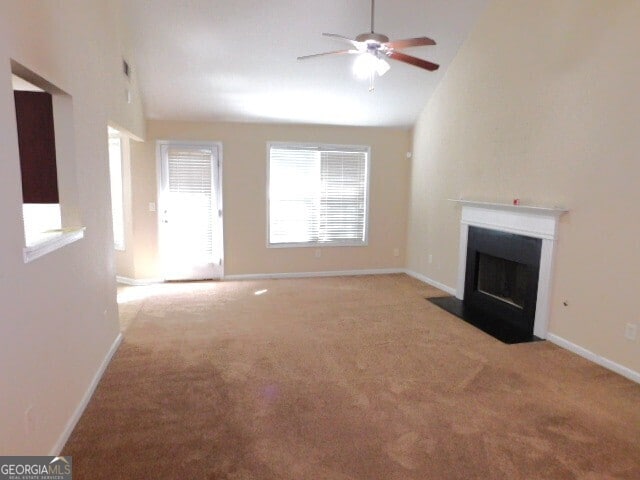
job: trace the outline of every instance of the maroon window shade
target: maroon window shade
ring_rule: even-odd
[[[14,91],[22,182],[23,203],[59,203],[59,197],[57,175],[55,142],[52,99],[51,94],[44,92]]]

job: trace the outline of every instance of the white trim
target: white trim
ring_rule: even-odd
[[[247,274],[227,275],[222,279],[231,281],[240,280],[276,279],[300,278],[323,277],[346,276],[373,275],[390,274],[405,273],[405,269],[395,268],[389,268],[385,269],[348,270],[340,271],[301,272],[281,273],[269,273]]]
[[[124,161],[125,157],[124,152],[125,144],[124,146],[123,135],[120,131],[108,126],[108,139],[109,143],[108,150],[110,189],[110,202],[112,209],[111,213],[114,242],[114,249],[117,251],[125,251],[125,232],[126,228],[125,213],[124,175]],[[114,207],[113,190],[113,182],[114,176],[119,184],[119,188],[121,192],[120,212],[121,216],[122,238],[116,239],[116,215]],[[117,140],[119,149],[119,162],[115,162],[111,155],[111,140]],[[112,168],[112,164],[119,163],[119,171],[120,175],[113,175]]]
[[[547,338],[549,319],[551,311],[551,295],[553,284],[553,269],[555,253],[554,254],[555,240],[542,239],[540,258],[538,281],[538,287],[536,301],[536,309],[534,319],[534,335],[540,338]]]
[[[441,290],[452,295],[456,295],[456,289],[434,280],[424,275],[414,271],[407,269],[403,271],[404,273],[425,283]]]
[[[145,279],[135,279],[128,277],[120,276],[116,275],[116,281],[121,284],[129,285],[134,286],[142,286],[156,284],[165,282],[164,280],[151,278]]]
[[[558,217],[564,213],[568,212],[568,209],[561,207],[547,207],[527,205],[498,203],[481,201],[477,201],[461,199],[448,199],[448,200],[462,205],[479,207],[488,209],[524,212],[549,216],[549,215]]]
[[[216,189],[218,198],[217,199],[219,212],[218,223],[219,234],[218,237],[220,244],[220,259],[219,278],[220,280],[224,278],[225,261],[224,224],[223,185],[223,164],[224,158],[222,141],[215,143],[218,147],[217,165],[218,169],[218,176],[217,178],[218,184]]]
[[[493,210],[489,207],[481,207],[477,206],[463,205],[461,217],[461,223],[496,230],[503,231],[526,236],[551,240],[555,238],[557,234],[557,224],[558,216],[554,213],[546,215],[542,212],[531,213],[529,210],[505,210],[500,208]]]
[[[459,300],[463,300],[465,283],[466,267],[466,258],[468,242],[468,233],[469,225],[461,222],[460,231],[458,265],[457,280],[456,291],[454,294]]]
[[[322,248],[345,247],[367,247],[369,243],[365,243],[359,242],[357,243],[345,241],[337,241],[333,242],[314,242],[284,243],[280,243],[268,244],[265,248],[274,249],[299,248]]]
[[[548,332],[547,336],[547,340],[562,348],[570,351],[605,368],[623,376],[637,383],[640,383],[640,373],[621,365],[606,358],[600,356],[591,351],[573,343],[557,335]]]
[[[59,232],[57,232],[50,238],[41,241],[33,245],[24,247],[23,252],[24,263],[28,263],[34,260],[74,242],[84,238],[84,232],[87,227],[78,227],[80,228],[68,229],[64,229]]]
[[[122,333],[119,333],[103,360],[84,395],[72,415],[67,422],[60,436],[50,451],[49,456],[57,456],[61,452],[92,397],[106,369],[114,355],[118,349],[123,339]]]

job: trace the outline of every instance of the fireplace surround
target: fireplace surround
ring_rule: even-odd
[[[462,206],[459,251],[458,279],[455,297],[464,302],[467,264],[467,251],[469,236],[469,228],[475,227],[508,234],[513,234],[533,239],[539,239],[540,245],[538,281],[535,299],[535,312],[533,324],[533,333],[537,338],[546,339],[548,326],[554,257],[554,248],[557,237],[558,224],[560,216],[568,211],[563,208],[552,208],[494,203],[465,200],[453,200]]]

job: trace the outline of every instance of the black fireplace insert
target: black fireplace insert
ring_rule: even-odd
[[[468,234],[464,297],[462,302],[454,297],[438,297],[429,300],[506,343],[518,343],[539,340],[533,333],[536,307],[542,243],[541,239],[500,231],[470,226]]]
[[[465,307],[470,308],[501,322],[506,322],[528,333],[533,335],[542,239],[476,227],[469,227],[465,281],[464,301]]]

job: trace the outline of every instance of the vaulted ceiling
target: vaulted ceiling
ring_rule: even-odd
[[[229,121],[408,127],[412,125],[431,95],[488,0],[377,0],[375,6],[375,31],[394,39],[427,36],[435,40],[438,45],[406,49],[406,53],[438,63],[442,66],[437,72],[430,72],[391,60],[391,70],[376,81],[375,90],[369,93],[367,81],[356,80],[352,72],[353,55],[321,57],[299,62],[295,57],[350,47],[339,40],[321,36],[324,31],[352,37],[370,30],[370,0],[129,0],[124,2],[135,57],[134,63],[148,118],[197,121]]]

